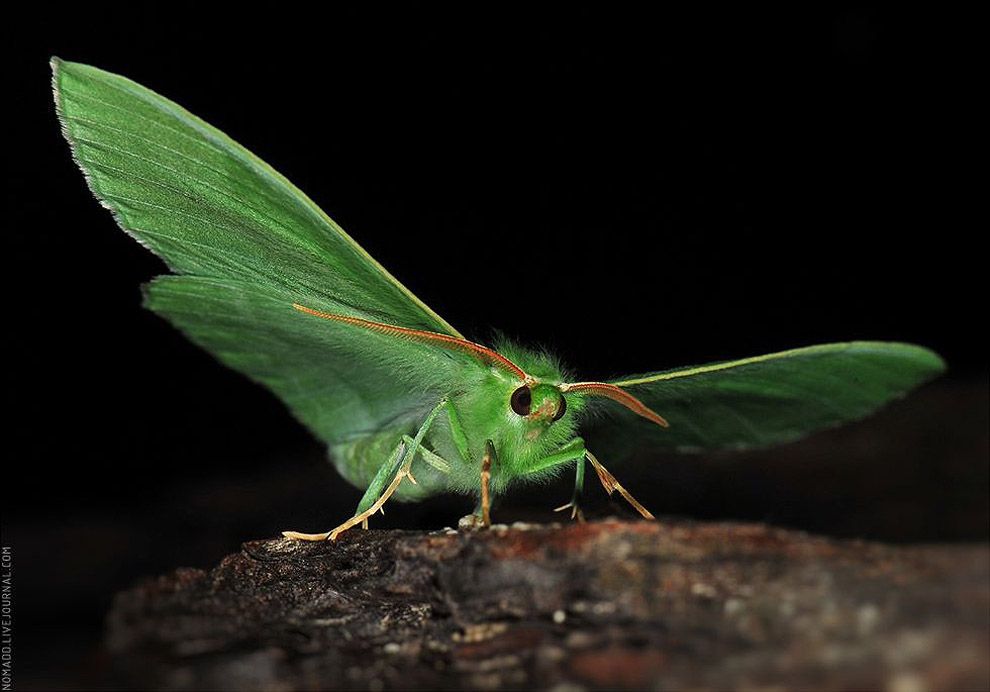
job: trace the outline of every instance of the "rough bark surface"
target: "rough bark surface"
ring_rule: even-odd
[[[282,539],[249,542],[210,571],[183,568],[118,595],[109,619],[108,644],[115,685],[179,689],[430,689],[765,688],[986,689],[990,683],[986,653],[990,644],[990,554],[985,546],[894,547],[872,543],[830,540],[761,525],[624,522],[597,522],[562,526],[517,525],[476,532],[349,531],[334,543],[300,543]]]

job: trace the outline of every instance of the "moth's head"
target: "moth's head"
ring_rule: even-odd
[[[504,385],[511,383],[511,389],[503,390],[510,417],[514,419],[512,427],[528,442],[551,443],[556,437],[565,437],[575,431],[576,419],[588,397],[605,397],[666,428],[668,422],[633,396],[616,385],[602,382],[570,382],[557,361],[547,354],[526,349],[507,341],[502,341],[497,354],[502,374],[499,378]],[[568,414],[568,402],[572,410]]]
[[[563,394],[557,386],[547,383],[535,381],[527,381],[513,391],[508,402],[512,413],[521,418],[527,431],[524,435],[531,440],[537,438],[545,429],[562,418],[566,412],[567,404]]]

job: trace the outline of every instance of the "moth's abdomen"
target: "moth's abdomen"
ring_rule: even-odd
[[[331,446],[329,450],[331,462],[344,478],[353,485],[363,491],[368,487],[382,465],[386,464],[403,436],[412,434],[415,430],[391,429],[390,430],[364,436],[349,442]],[[403,501],[417,501],[445,490],[447,485],[445,476],[424,462],[418,454],[412,468],[417,482],[416,486],[406,480],[401,483],[394,497]]]

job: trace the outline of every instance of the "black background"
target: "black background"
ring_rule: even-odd
[[[589,379],[749,355],[819,342],[862,338],[913,341],[938,350],[951,365],[948,376],[869,421],[769,453],[686,459],[656,457],[649,468],[612,470],[656,512],[702,518],[763,520],[825,533],[897,541],[986,539],[987,452],[985,214],[975,218],[976,93],[965,18],[854,6],[834,10],[631,14],[578,10],[474,13],[406,7],[303,15],[281,8],[208,16],[197,6],[177,4],[37,17],[13,24],[5,58],[6,136],[5,348],[9,350],[3,542],[14,547],[22,676],[38,681],[98,680],[99,658],[92,655],[111,595],[140,577],[181,565],[207,566],[245,541],[289,528],[323,530],[348,516],[358,497],[324,461],[322,449],[270,394],[222,367],[140,306],[139,285],[164,269],[160,262],[124,235],[91,197],[57,130],[46,62],[51,54],[117,71],[169,97],[233,136],[295,182],[414,292],[468,336],[485,341],[494,329],[558,352],[572,369]],[[395,509],[377,525],[435,528],[451,523],[470,506],[457,500]],[[509,501],[504,517],[546,518],[569,494],[565,483]],[[588,510],[596,516],[625,511],[596,499]]]

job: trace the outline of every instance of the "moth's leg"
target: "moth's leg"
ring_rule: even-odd
[[[583,490],[585,450],[583,439],[578,437],[561,447],[553,453],[539,460],[529,469],[528,473],[536,473],[549,468],[574,461],[577,465],[576,470],[575,487],[571,502],[555,509],[554,511],[562,511],[570,508],[572,519],[585,520],[579,506],[579,501]]]
[[[487,528],[491,526],[491,513],[492,499],[490,490],[491,474],[492,465],[497,463],[497,457],[492,440],[487,440],[481,462],[480,477],[480,497],[472,514],[462,517],[458,523],[460,529],[476,529],[482,527]]]
[[[546,469],[583,458],[586,452],[583,439],[578,437],[559,448],[551,454],[536,461],[526,472],[527,475],[540,472]]]
[[[486,440],[485,451],[482,458],[481,473],[481,513],[483,525],[487,528],[491,526],[491,520],[490,516],[491,502],[490,490],[491,468],[496,459],[496,455],[494,446],[491,440]]]
[[[458,413],[450,400],[446,400],[445,409],[450,426],[452,439],[463,463],[468,463],[471,457],[466,433],[460,421]]]
[[[404,441],[400,441],[386,462],[382,464],[359,502],[356,512],[354,517],[362,517],[360,521],[363,528],[367,528],[367,519],[375,512],[368,512],[369,508],[374,505],[381,495],[389,479],[397,473],[405,456],[403,452],[409,448]],[[320,541],[330,538],[333,531],[315,534],[302,533],[294,531],[283,531],[283,536],[297,540]],[[381,509],[381,504],[375,510]]]
[[[422,459],[438,470],[444,473],[450,473],[450,465],[441,457],[425,447],[417,443],[415,439],[408,435],[403,435],[402,439],[386,463],[380,467],[374,478],[359,503],[356,514],[363,514],[380,496],[389,479],[397,472],[405,458],[400,456],[402,449],[411,450],[416,447]],[[415,479],[412,475],[411,468],[405,473],[415,484]],[[362,523],[363,528],[367,528],[367,517]],[[384,513],[383,507],[379,509]]]
[[[583,489],[585,472],[585,457],[583,454],[576,463],[575,485],[571,501],[568,503],[555,509],[555,513],[571,508],[571,519],[576,519],[580,522],[586,521],[580,507],[580,500],[583,493]]]
[[[403,440],[399,442],[387,461],[379,469],[360,500],[356,512],[356,516],[365,513],[381,495],[388,482],[400,468],[405,456],[404,452],[410,448],[410,443]],[[363,523],[363,527],[367,528],[367,517]]]
[[[479,521],[484,527],[490,527],[491,523],[490,517],[492,501],[490,490],[491,468],[494,463],[498,463],[493,443],[487,439],[481,465],[481,497],[472,514],[463,517],[457,525],[461,528],[478,528]],[[448,400],[446,410],[453,442],[458,453],[464,463],[469,463],[471,456],[467,436],[454,405]]]
[[[408,477],[411,482],[416,482],[410,471],[411,464],[420,448],[423,439],[437,416],[446,404],[446,397],[429,413],[413,439],[408,443],[400,442],[392,456],[379,470],[359,504],[358,512],[350,519],[328,532],[317,534],[308,534],[291,531],[284,531],[282,536],[299,540],[335,540],[339,534],[360,523],[364,525],[369,517],[374,515],[394,493],[403,479]],[[398,466],[390,483],[382,493],[380,486],[396,466]],[[370,498],[371,504],[364,507]]]
[[[608,495],[611,496],[614,491],[618,491],[645,519],[652,520],[656,518],[632,496],[598,460],[589,450],[586,453],[587,458],[591,463]]]
[[[449,474],[451,470],[450,463],[442,457],[431,450],[424,446],[420,446],[419,451],[421,458],[431,466],[440,472],[445,474]],[[413,442],[413,438],[408,435],[403,435],[403,442],[409,445]]]

